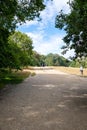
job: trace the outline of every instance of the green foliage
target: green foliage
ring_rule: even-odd
[[[80,58],[79,60],[78,58],[74,60],[71,61],[70,66],[73,67],[77,67],[84,66],[82,67],[87,68],[87,57],[83,59]]]
[[[24,66],[26,66],[30,64],[31,57],[33,48],[32,43],[33,45],[32,39],[25,34],[24,34],[20,32],[15,32],[11,34],[8,39],[8,44],[7,42],[5,46],[3,43],[2,47],[3,45],[3,49],[1,51],[0,66],[0,68],[9,68],[9,70],[13,69],[17,69],[17,70]]]
[[[34,19],[38,17],[39,19],[40,13],[44,8],[45,10],[45,7],[44,0],[8,0],[10,1],[4,0],[0,0],[0,68],[5,67],[9,66],[8,65],[8,63],[13,64],[10,66],[14,66],[14,65],[13,61],[16,60],[12,51],[11,53],[9,50],[12,47],[9,47],[8,42],[8,38],[11,34],[16,28],[18,24],[21,24]],[[12,46],[15,46],[15,49],[20,49],[14,45]],[[24,55],[24,54],[26,55],[28,54],[25,54],[24,52],[23,57]],[[13,60],[12,63],[10,60]],[[22,48],[24,49],[27,47]],[[26,46],[28,46],[27,43]],[[9,58],[10,55],[10,59]],[[30,51],[29,52],[30,54]]]
[[[34,66],[69,66],[70,62],[70,61],[66,59],[62,56],[57,55],[59,54],[54,54],[50,53],[47,55],[42,55],[38,53],[35,51],[34,51],[32,56],[31,57],[31,64],[29,65]]]
[[[45,59],[45,64],[48,66],[69,66],[69,64],[70,62],[66,59],[64,57],[57,55],[59,54],[53,54],[51,53],[47,55]]]
[[[10,72],[6,69],[1,69],[0,72],[0,89],[1,89],[5,86],[3,85],[10,84],[16,84],[20,83],[26,78],[30,75],[32,74],[29,72],[17,71],[19,72],[14,72],[8,73]]]
[[[45,56],[40,54],[35,51],[33,51],[33,54],[31,58],[31,65],[34,66],[43,66],[41,65],[45,64]]]
[[[70,67],[80,67],[80,63],[76,60],[75,60],[71,62]]]
[[[7,58],[8,62],[7,67],[12,68],[21,69],[19,68],[25,66],[29,65],[29,63],[31,59],[30,59],[31,57],[33,48],[32,43],[32,39],[25,34],[24,34],[20,32],[16,32],[11,35],[10,36],[8,39],[8,47],[9,47],[8,51],[7,55],[8,53],[8,60]]]
[[[53,66],[53,54],[51,53],[47,55],[45,61],[47,66]]]
[[[82,57],[83,55],[86,56],[87,54],[87,24],[86,26],[87,22],[87,2],[86,0],[80,1],[82,0],[74,0],[70,3],[69,3],[71,10],[72,11],[68,14],[64,14],[63,11],[59,11],[61,12],[57,15],[55,24],[56,28],[64,29],[66,31],[66,35],[63,39],[66,44],[64,45],[66,46],[63,46],[64,52],[65,54],[68,49],[74,49],[75,51],[75,55],[76,53],[75,57],[79,57],[78,56]]]
[[[14,30],[16,26],[17,22],[18,23],[22,24],[20,23],[27,21],[25,20],[29,20],[29,21],[34,19],[35,17],[39,17],[40,13],[40,11],[42,11],[45,7],[43,0],[29,0],[31,1],[27,0],[9,0],[9,2],[6,0],[2,1],[0,1],[0,16],[1,14],[0,21],[0,30],[1,28],[3,29],[7,29],[9,31]]]

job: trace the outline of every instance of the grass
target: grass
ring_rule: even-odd
[[[66,73],[77,75],[81,76],[80,69],[79,68],[67,67],[54,67],[55,69]],[[83,76],[86,77],[87,77],[87,69],[84,69],[83,72]]]
[[[8,71],[4,72],[0,72],[0,89],[1,89],[7,84],[16,84],[20,83],[26,78],[30,76],[31,74],[31,76],[35,75],[33,74],[29,71],[21,71],[9,73]]]
[[[68,67],[56,66],[58,67],[54,66],[49,66],[49,68],[52,68],[66,73],[75,75],[82,76],[80,72],[80,68]],[[25,70],[27,70],[33,72],[34,72],[35,68],[30,66]],[[86,77],[87,77],[87,68],[84,68],[83,72],[83,76]],[[40,68],[39,67],[39,69],[40,69]]]
[[[25,69],[22,71],[14,72],[10,73],[7,71],[5,71],[1,72],[0,70],[0,90],[2,88],[7,84],[16,84],[20,83],[26,78],[30,76],[30,75],[33,76],[35,75],[34,68],[32,67],[27,68],[29,69]],[[67,73],[81,76],[80,69],[79,68],[67,67],[51,67],[53,68],[60,71]],[[84,69],[83,74],[84,77],[87,77],[87,69]]]

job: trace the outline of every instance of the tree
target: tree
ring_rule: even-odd
[[[34,19],[35,18],[40,16],[40,12],[44,9],[45,9],[45,7],[44,0],[8,0],[10,1],[4,0],[0,0],[0,47],[1,45],[0,50],[0,68],[3,67],[5,67],[6,61],[5,55],[6,57],[8,50],[8,46],[7,48],[8,44],[8,38],[11,32],[15,31],[15,29],[17,26],[17,24],[21,24],[27,21],[25,20],[28,20],[29,21]]]
[[[40,11],[42,11],[45,7],[44,2],[43,4],[43,0],[9,0],[9,2],[6,0],[2,1],[0,1],[0,30],[3,29],[7,29],[9,31],[13,30],[16,26],[17,22],[18,23],[22,24],[20,23],[27,21],[25,20],[29,20],[29,21],[34,19],[35,17],[39,17],[40,13]]]
[[[32,39],[25,34],[24,34],[20,32],[17,32],[13,33],[13,34],[9,36],[8,41],[8,51],[7,55],[8,54],[7,58],[8,62],[7,67],[11,68],[15,68],[17,69],[21,67],[29,65],[31,61],[31,57],[33,49],[32,43],[33,45]]]
[[[45,64],[49,66],[69,66],[70,62],[70,61],[61,56],[57,55],[59,54],[53,54],[51,53],[47,55],[45,59]]]
[[[53,66],[53,55],[54,54],[50,53],[46,56],[45,62],[47,66]]]
[[[33,53],[31,59],[31,65],[34,66],[40,66],[45,65],[45,56],[38,53],[39,52],[33,51]]]
[[[79,57],[86,56],[87,56],[87,24],[86,26],[87,22],[87,0],[72,0],[74,1],[67,3],[71,6],[70,7],[71,10],[69,14],[64,14],[62,9],[61,11],[60,11],[56,18],[56,20],[55,24],[56,28],[63,29],[66,31],[66,35],[63,39],[65,43],[65,45],[61,48],[64,49],[63,53],[67,53],[65,52],[70,49],[74,49],[75,51],[75,58],[79,56]]]

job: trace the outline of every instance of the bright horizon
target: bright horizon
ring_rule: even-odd
[[[60,29],[55,28],[55,18],[58,13],[61,9],[63,9],[65,13],[69,13],[69,7],[67,3],[69,1],[67,0],[60,1],[56,0],[51,1],[53,2],[48,2],[47,1],[45,10],[42,11],[40,16],[42,20],[41,21],[37,21],[36,19],[32,21],[28,21],[24,24],[20,26],[19,26],[17,30],[22,32],[26,34],[32,38],[33,42],[34,50],[41,54],[42,54],[46,55],[50,53],[62,55],[61,53],[61,48],[64,44],[63,40],[62,40],[65,35],[65,32],[62,30],[58,30]],[[63,55],[66,58],[70,57],[68,56],[73,56],[74,53],[72,49],[71,51],[67,52],[67,54]]]

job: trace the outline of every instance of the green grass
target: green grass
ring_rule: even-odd
[[[31,72],[25,72],[21,71],[9,73],[10,72],[6,71],[4,72],[0,72],[0,89],[1,89],[7,84],[16,84],[20,83],[26,78],[31,75],[32,75]]]

